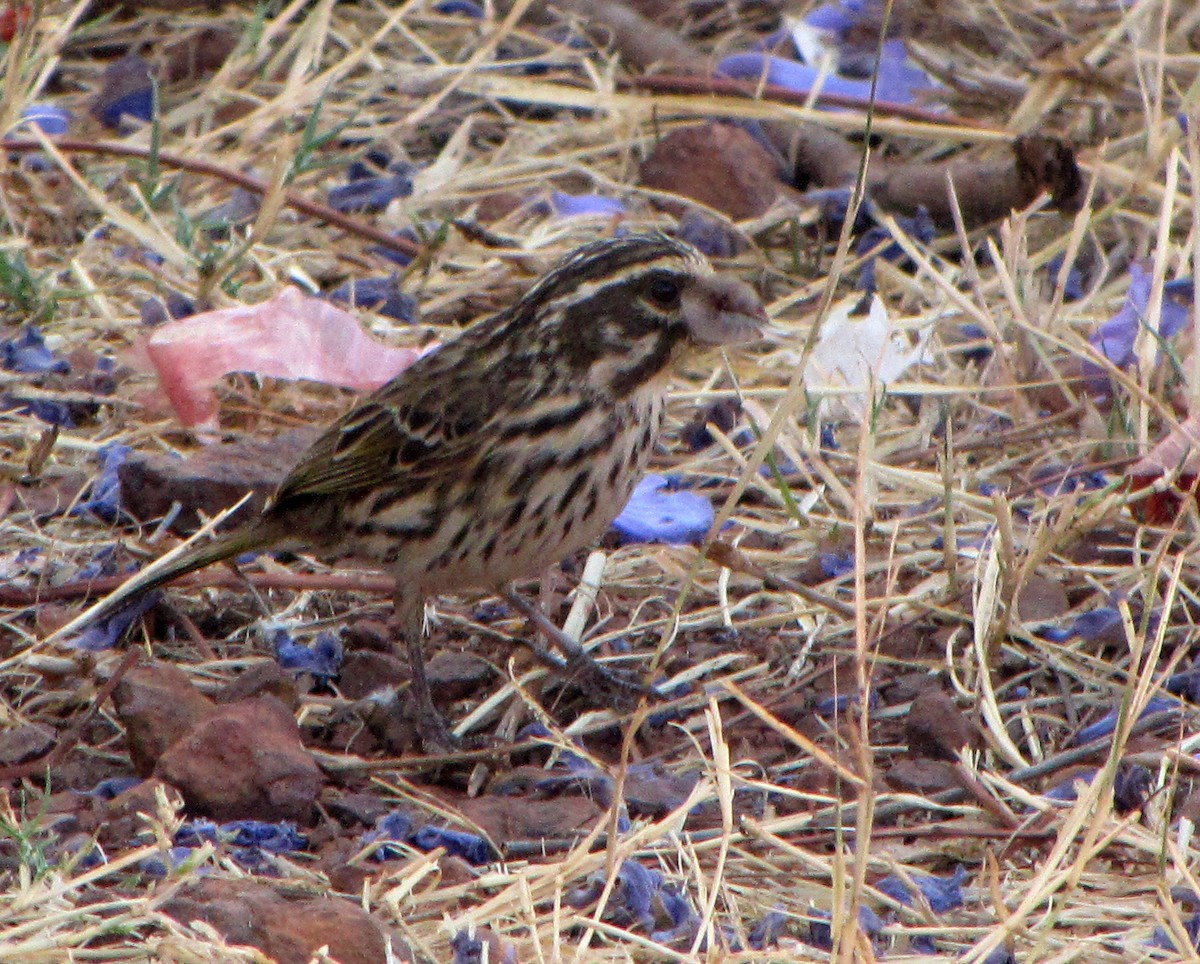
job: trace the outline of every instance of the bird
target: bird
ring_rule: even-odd
[[[395,616],[411,670],[409,690],[417,732],[426,748],[447,749],[456,744],[432,700],[421,644],[427,598],[483,588],[520,603],[510,584],[536,575],[598,539],[624,507],[645,471],[663,427],[666,398],[674,364],[690,351],[754,343],[771,327],[762,302],[751,285],[716,270],[693,246],[658,232],[594,240],[571,252],[510,305],[474,324],[353,405],[316,439],[254,517],[206,542],[192,543],[171,560],[148,566],[54,635],[58,638],[116,613],[149,591],[197,569],[253,551],[306,552],[331,563],[351,562],[391,573]],[[559,663],[602,689],[615,680],[577,644],[560,635],[555,641],[566,657]]]

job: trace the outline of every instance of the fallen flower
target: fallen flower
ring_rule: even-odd
[[[32,326],[27,326],[15,337],[0,341],[0,367],[13,372],[24,374],[66,373],[70,368],[69,361],[58,356],[47,346],[44,338],[38,329]]]
[[[619,535],[623,543],[644,542],[656,542],[679,544],[699,542],[708,532],[714,517],[711,501],[706,497],[695,492],[675,490],[665,476],[650,474],[641,480],[623,511],[612,523],[612,527]]]
[[[1152,332],[1146,322],[1153,283],[1151,264],[1134,261],[1129,266],[1130,284],[1123,307],[1089,338],[1089,343],[1115,366],[1124,369],[1132,365],[1137,356],[1136,349],[1138,335],[1144,330],[1161,342],[1171,339],[1190,325],[1195,283],[1189,276],[1164,283],[1160,315],[1157,328]],[[1107,372],[1100,365],[1090,361],[1084,361],[1084,372],[1089,390],[1094,396],[1103,397],[1111,394],[1112,387]]]
[[[419,307],[413,296],[401,292],[399,280],[395,275],[382,277],[351,279],[326,294],[328,300],[357,308],[363,308],[405,324],[416,323]]]
[[[295,641],[285,629],[279,628],[274,633],[271,640],[277,662],[283,668],[299,673],[308,673],[319,679],[327,680],[339,674],[344,657],[343,643],[331,632],[322,632],[309,644]]]
[[[620,200],[600,194],[582,194],[576,195],[554,190],[550,197],[549,206],[555,215],[561,218],[588,216],[620,217],[628,214],[628,209]]]
[[[865,419],[886,387],[898,379],[908,368],[925,360],[925,334],[913,345],[903,331],[894,328],[886,307],[877,296],[872,296],[868,312],[865,317],[855,314],[857,302],[848,301],[831,310],[822,328],[818,344],[811,354],[805,370],[804,383],[810,394],[821,397],[820,409],[848,415],[859,422]]]

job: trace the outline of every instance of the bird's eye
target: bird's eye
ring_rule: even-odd
[[[656,277],[651,280],[648,287],[648,294],[651,301],[658,306],[664,308],[674,307],[679,301],[681,292],[681,286],[677,281],[666,277]]]

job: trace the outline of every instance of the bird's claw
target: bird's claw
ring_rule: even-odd
[[[566,665],[566,675],[589,694],[595,694],[598,702],[603,702],[613,709],[623,712],[633,709],[641,700],[657,701],[662,698],[658,691],[645,685],[640,675],[619,672],[603,666],[585,652],[568,658]]]

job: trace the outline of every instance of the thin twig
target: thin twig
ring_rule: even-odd
[[[265,196],[274,188],[271,184],[256,177],[209,161],[188,157],[169,151],[156,151],[133,145],[74,138],[56,138],[51,141],[56,149],[69,154],[91,154],[153,160],[162,164],[192,173],[208,176],[231,183],[260,196]],[[304,197],[294,191],[285,189],[282,193],[285,206],[334,225],[349,233],[374,242],[391,250],[413,257],[421,254],[421,246],[409,239],[375,227],[342,213],[327,205]],[[18,153],[30,153],[44,149],[39,141],[27,139],[0,139],[0,150]]]

